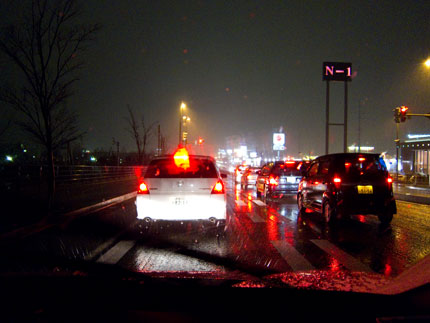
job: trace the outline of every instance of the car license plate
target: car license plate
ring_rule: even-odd
[[[373,186],[371,185],[359,185],[357,186],[358,194],[373,194]]]
[[[176,197],[172,199],[172,204],[176,206],[182,206],[188,204],[187,200],[184,198],[180,197]]]

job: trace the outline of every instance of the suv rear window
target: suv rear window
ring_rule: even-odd
[[[336,170],[340,172],[346,179],[354,180],[361,176],[375,176],[378,178],[386,175],[387,169],[384,161],[381,157],[377,156],[353,156],[344,158],[340,161]]]
[[[282,176],[301,176],[300,165],[301,167],[300,162],[288,163],[289,162],[282,164],[276,164],[271,172],[275,175]]]
[[[190,167],[185,169],[181,167],[176,166],[174,162],[173,157],[164,159],[157,159],[152,161],[148,167],[144,177],[147,178],[218,178],[218,174],[216,168],[214,164],[211,160],[207,159],[197,158],[193,158],[191,155],[189,159],[190,163]]]

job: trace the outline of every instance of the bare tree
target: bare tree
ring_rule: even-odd
[[[9,87],[2,90],[0,99],[9,104],[24,115],[24,120],[20,122],[20,126],[46,148],[48,163],[48,204],[50,208],[54,197],[55,187],[55,178],[53,153],[55,149],[79,137],[76,114],[69,110],[64,103],[66,99],[72,95],[72,87],[78,79],[77,72],[83,65],[82,53],[85,48],[85,44],[92,39],[93,34],[99,29],[99,25],[83,25],[79,23],[80,11],[75,0],[32,0],[29,6],[20,19],[3,29],[0,38],[0,51],[8,56],[21,73],[24,81],[20,87]]]
[[[127,130],[135,141],[138,152],[138,163],[141,164],[147,161],[147,146],[150,138],[153,134],[153,130],[156,123],[154,122],[148,125],[145,122],[144,116],[141,117],[141,122],[140,124],[137,122],[132,110],[128,104],[127,107],[130,116],[126,119],[128,123],[129,127]]]

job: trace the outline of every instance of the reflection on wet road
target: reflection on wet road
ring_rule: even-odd
[[[425,206],[413,206],[409,203],[399,202],[399,214],[394,220],[391,229],[383,233],[379,232],[379,220],[375,217],[356,216],[331,227],[327,226],[318,214],[311,213],[299,214],[295,196],[287,196],[280,200],[264,202],[257,198],[255,189],[244,190],[227,180],[228,210],[228,219],[225,227],[217,227],[209,223],[201,222],[161,222],[150,224],[143,223],[125,239],[133,239],[133,246],[117,247],[127,249],[118,264],[131,270],[148,273],[209,272],[216,274],[224,274],[238,272],[257,276],[280,272],[322,269],[334,271],[342,269],[354,271],[379,273],[388,276],[395,276],[428,254],[428,233],[422,236],[412,231],[409,222],[414,221],[409,216],[413,208],[420,210]],[[418,232],[427,230],[428,224]]]
[[[226,182],[228,216],[225,226],[201,221],[166,222],[160,221],[154,223],[136,222],[134,200],[107,209],[90,216],[80,218],[66,225],[41,232],[2,250],[9,262],[2,267],[2,271],[22,268],[23,255],[28,254],[62,257],[119,266],[132,271],[156,275],[197,275],[201,273],[224,277],[232,275],[247,277],[259,277],[275,273],[320,269],[332,271],[344,270],[375,273],[387,276],[396,276],[429,254],[430,250],[430,206],[397,201],[398,213],[388,231],[380,232],[378,217],[355,216],[330,227],[324,223],[320,215],[306,212],[302,214],[298,212],[295,195],[284,197],[280,200],[264,202],[256,197],[255,189],[242,190],[228,178]]]

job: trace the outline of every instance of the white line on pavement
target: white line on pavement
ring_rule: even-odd
[[[235,202],[237,206],[246,206],[246,203],[244,201],[240,200],[236,200]]]
[[[272,244],[277,250],[290,267],[295,271],[300,271],[313,270],[314,268],[295,248],[285,241],[279,240],[271,241]]]
[[[350,270],[354,271],[369,272],[373,272],[368,266],[362,263],[358,260],[333,244],[326,240],[319,240],[313,239],[310,241],[327,253],[331,256],[336,259],[343,265]]]
[[[249,218],[255,223],[261,223],[266,221],[258,215],[253,213],[248,213]]]
[[[98,258],[97,262],[101,263],[110,264],[116,264],[131,248],[135,245],[136,241],[125,240],[119,242],[108,251],[102,255]]]
[[[263,202],[259,200],[253,200],[254,203],[260,206],[265,206],[267,205]]]

